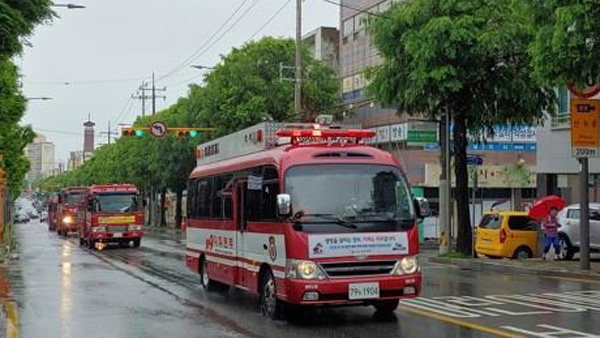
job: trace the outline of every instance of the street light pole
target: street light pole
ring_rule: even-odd
[[[69,3],[70,4],[51,4],[52,7],[62,7],[70,9],[82,9],[86,8],[86,6]]]
[[[295,67],[295,92],[294,96],[295,118],[298,122],[302,122],[301,90],[302,64],[301,48],[302,38],[301,31],[302,33],[302,0],[296,0],[296,34]]]

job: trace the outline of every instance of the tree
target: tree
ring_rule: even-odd
[[[206,115],[200,119],[207,121],[218,129],[220,134],[226,134],[258,123],[266,119],[277,121],[288,121],[294,119],[294,87],[292,82],[283,80],[280,75],[280,65],[289,66],[294,64],[295,47],[293,39],[266,37],[261,40],[248,43],[239,49],[235,49],[220,62],[213,71],[206,76],[206,84],[202,91],[198,93],[202,107],[198,111]],[[302,88],[303,92],[302,101],[306,120],[313,120],[316,115],[335,111],[339,100],[339,82],[333,70],[310,56],[307,50],[303,50],[304,60]],[[283,77],[292,77],[292,72],[284,71]]]
[[[586,81],[600,82],[600,22],[598,18],[600,14],[600,0],[573,1],[567,0],[527,0],[536,33],[529,50],[531,56],[534,73],[539,80],[548,85],[555,86],[573,83],[583,86]]]
[[[456,185],[455,197],[458,211],[457,251],[466,254],[471,254],[472,236],[469,213],[467,155],[467,131],[480,136],[485,128],[491,129],[494,123],[538,123],[542,119],[544,110],[552,111],[555,99],[553,89],[541,85],[533,78],[527,49],[533,33],[528,22],[522,14],[523,7],[518,0],[412,0],[396,5],[382,17],[371,20],[374,42],[383,57],[383,64],[370,70],[367,74],[371,81],[368,90],[383,104],[397,105],[399,114],[424,115],[432,120],[438,119],[443,112],[450,114],[454,125],[454,145]]]

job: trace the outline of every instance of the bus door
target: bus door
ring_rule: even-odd
[[[237,270],[236,279],[233,284],[242,286],[246,286],[248,280],[248,276],[249,271],[246,270],[247,263],[244,258],[245,256],[245,246],[244,235],[247,225],[247,216],[245,210],[245,193],[247,184],[247,180],[237,180],[235,184],[234,208],[235,212],[234,214],[236,227],[236,244]]]

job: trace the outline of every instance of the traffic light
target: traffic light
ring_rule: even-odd
[[[138,128],[128,127],[124,127],[121,132],[121,136],[126,137],[136,136],[137,137],[142,137],[146,135],[146,129],[144,128]]]
[[[171,128],[172,131],[174,131],[177,138],[195,138],[199,136],[202,131],[207,132],[209,132],[213,130],[212,128],[187,128],[181,127],[179,128]]]
[[[189,132],[189,136],[192,138],[194,138],[198,136],[199,134],[200,133],[196,130],[192,130]]]

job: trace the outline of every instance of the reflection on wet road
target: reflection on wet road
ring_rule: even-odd
[[[271,321],[262,317],[256,306],[256,299],[235,289],[225,295],[205,294],[199,286],[198,276],[186,269],[184,262],[185,240],[173,234],[153,234],[144,239],[141,248],[108,248],[101,252],[93,252],[78,246],[74,239],[64,240],[47,231],[45,226],[36,222],[18,226],[20,260],[3,271],[18,305],[22,337],[311,337],[456,337],[523,336],[556,337],[558,331],[565,331],[567,337],[594,337],[600,333],[600,283],[523,275],[511,275],[463,270],[451,267],[425,264],[423,293],[420,299],[403,302],[394,318],[376,318],[371,307],[316,309],[304,311],[289,321]]]

